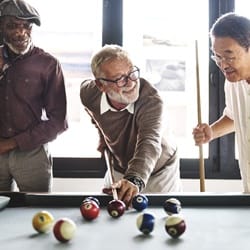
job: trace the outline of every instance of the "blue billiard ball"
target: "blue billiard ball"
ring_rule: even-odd
[[[140,214],[137,218],[137,222],[136,220],[137,227],[143,234],[147,235],[151,233],[153,231],[155,222],[155,218],[152,214],[148,213],[142,213],[144,214]]]
[[[180,213],[181,209],[181,203],[178,199],[174,198],[171,198],[166,200],[163,207],[165,211],[168,215],[176,214]]]
[[[147,208],[148,206],[148,199],[145,195],[141,194],[137,194],[139,195],[134,196],[132,200],[132,207],[138,211],[141,211]]]

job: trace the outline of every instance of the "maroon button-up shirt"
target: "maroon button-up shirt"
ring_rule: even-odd
[[[4,72],[0,80],[0,138],[14,138],[21,150],[28,150],[33,149],[56,138],[58,134],[62,132],[67,128],[66,113],[66,98],[64,78],[60,63],[52,56],[39,48],[34,47],[31,51],[13,61],[9,61],[9,67]],[[7,63],[6,53],[2,55],[3,64]],[[4,49],[0,48],[2,54]]]

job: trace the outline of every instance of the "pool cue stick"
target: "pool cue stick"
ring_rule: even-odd
[[[200,89],[199,72],[199,68],[198,49],[198,42],[199,41],[195,40],[195,46],[196,64],[196,74],[197,92],[197,110],[198,120],[198,124],[200,124],[202,123],[201,114],[201,106],[200,93]],[[203,146],[201,145],[199,145],[199,167],[200,185],[200,191],[203,192],[205,191],[205,176],[204,165],[203,150]]]
[[[113,170],[110,164],[110,163],[108,155],[107,150],[104,150],[104,154],[107,168],[109,180],[111,185],[114,183]],[[117,191],[115,188],[112,188],[112,191],[113,199],[118,200],[118,196]]]

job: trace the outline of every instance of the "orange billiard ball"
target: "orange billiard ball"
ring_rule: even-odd
[[[51,230],[53,226],[54,220],[54,218],[52,214],[47,211],[44,210],[39,212],[34,215],[32,221],[32,225],[35,230],[40,233],[45,233]]]

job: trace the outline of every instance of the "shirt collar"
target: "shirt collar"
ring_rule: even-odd
[[[100,114],[102,114],[110,110],[111,111],[116,112],[123,111],[127,109],[129,113],[134,114],[134,103],[131,103],[125,107],[125,108],[121,110],[117,110],[111,106],[110,105],[108,102],[106,94],[103,92],[101,97],[100,108]]]

